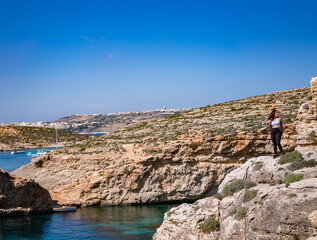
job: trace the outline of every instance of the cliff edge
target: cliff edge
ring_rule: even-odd
[[[194,240],[214,240],[219,239],[223,240],[250,239],[266,240],[316,239],[317,233],[317,152],[308,153],[290,152],[277,159],[270,157],[259,157],[248,160],[245,164],[229,173],[219,187],[218,193],[213,196],[199,200],[192,204],[183,204],[165,213],[163,224],[157,230],[153,240],[189,239]]]

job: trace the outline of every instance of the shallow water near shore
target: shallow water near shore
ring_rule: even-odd
[[[23,240],[46,239],[106,239],[112,240],[135,239],[141,240],[146,239],[151,239],[156,230],[163,221],[164,213],[178,204],[174,205],[157,205],[135,206],[116,206],[79,208],[76,212],[59,213],[7,218],[0,219],[0,239],[19,239]],[[6,152],[0,153],[0,168],[8,171],[12,171],[31,161],[32,156],[26,154],[29,152],[36,153],[37,149],[28,150],[23,154],[13,154]]]
[[[164,213],[176,205],[148,205],[146,206],[116,206],[79,208],[76,212],[61,213],[47,214],[31,216],[19,217],[0,219],[0,233],[1,239],[89,239],[110,239],[108,240],[136,239],[140,240],[145,239],[151,239],[157,228],[159,227],[163,220]]]

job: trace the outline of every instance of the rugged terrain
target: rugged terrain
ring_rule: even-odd
[[[58,200],[60,204],[72,203],[80,205],[98,205],[136,204],[192,201],[215,193],[226,174],[234,168],[238,167],[247,160],[256,156],[271,155],[272,149],[268,130],[266,124],[266,119],[271,109],[276,108],[280,111],[286,125],[286,130],[283,136],[282,145],[286,151],[295,150],[298,134],[294,123],[300,106],[311,101],[310,87],[281,91],[267,94],[190,110],[184,113],[153,121],[145,122],[114,132],[108,135],[56,151],[51,152],[45,156],[35,159],[29,164],[14,171],[15,175],[31,178],[50,191],[52,198]]]
[[[55,129],[34,127],[21,127],[16,126],[12,127],[0,127],[0,151],[6,151],[19,149],[38,148],[52,146],[56,144],[56,134]],[[58,143],[64,145],[72,145],[75,143],[92,138],[86,135],[82,135],[62,130],[58,130]]]
[[[244,164],[227,175],[219,187],[218,193],[213,196],[199,200],[192,204],[183,204],[165,213],[164,221],[154,236],[154,240],[171,240],[175,239],[206,240],[224,239],[222,240],[248,239],[274,240],[284,239],[316,239],[317,233],[317,151],[301,154],[297,152],[288,153],[281,158],[275,159],[265,156],[250,159]]]
[[[53,202],[48,191],[32,180],[28,179],[19,178],[10,174],[4,170],[0,170],[0,217],[14,216],[19,215],[26,215],[36,213],[50,212]]]
[[[308,102],[301,105],[296,120],[296,131],[298,135],[295,148],[299,151],[289,152],[277,159],[265,156],[252,158],[238,168],[230,172],[221,183],[216,194],[210,197],[199,200],[192,204],[184,204],[167,212],[163,223],[154,236],[155,240],[176,239],[189,239],[194,240],[215,239],[282,239],[307,239],[312,240],[317,238],[317,142],[316,138],[317,122],[317,77],[311,79],[311,94]]]

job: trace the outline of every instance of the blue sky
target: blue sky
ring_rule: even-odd
[[[185,108],[198,107],[270,92],[308,86],[311,77],[317,75],[317,22],[316,17],[317,1],[191,1],[136,1],[107,0],[75,1],[11,0],[0,2],[0,122],[17,121],[51,121],[67,115],[79,113],[102,113],[156,109],[165,106],[169,108]]]

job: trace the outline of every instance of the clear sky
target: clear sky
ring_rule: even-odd
[[[34,0],[0,0],[0,122],[17,121],[48,121],[72,114],[83,113],[103,113],[157,109],[163,106],[170,108],[184,108],[199,107],[235,99],[264,94],[269,92],[309,86],[310,78],[317,74],[317,1],[293,0],[209,1],[121,0],[92,0],[88,1],[74,0],[56,0],[52,1]]]

